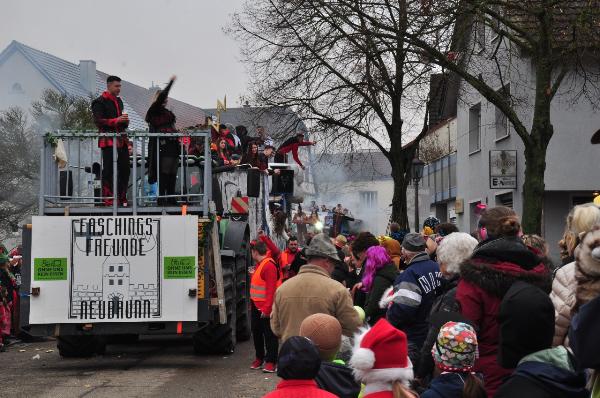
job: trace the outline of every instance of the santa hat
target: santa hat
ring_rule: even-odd
[[[413,371],[412,364],[408,356],[407,338],[405,333],[395,328],[386,319],[380,319],[372,328],[364,330],[355,337],[355,346],[349,364],[354,370],[355,377],[365,383],[399,381],[408,386],[409,382],[413,379]]]

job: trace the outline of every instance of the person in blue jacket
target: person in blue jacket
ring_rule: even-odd
[[[402,245],[402,256],[407,268],[395,279],[392,296],[382,301],[382,305],[390,302],[387,312],[387,319],[395,327],[406,333],[408,341],[409,356],[414,368],[418,367],[418,360],[420,356],[420,351],[428,332],[428,316],[434,301],[441,286],[443,277],[438,264],[430,259],[426,251],[426,245],[424,237],[416,232],[405,235]]]

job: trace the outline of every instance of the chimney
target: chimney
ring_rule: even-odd
[[[88,93],[92,94],[96,94],[96,62],[92,60],[80,60],[79,64],[80,74],[80,82],[83,87]]]

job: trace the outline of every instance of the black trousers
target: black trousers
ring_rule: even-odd
[[[117,179],[118,197],[120,201],[125,200],[129,182],[130,172],[129,149],[125,146],[117,149]],[[101,149],[102,159],[102,176],[103,196],[111,196],[113,188],[113,147],[106,147]]]
[[[260,311],[252,301],[251,308],[251,326],[256,354],[256,358],[272,363],[276,363],[279,345],[278,344],[278,339],[272,332],[269,318],[262,318]],[[265,351],[265,346],[266,348],[266,354]]]

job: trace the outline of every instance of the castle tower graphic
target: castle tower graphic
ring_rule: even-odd
[[[125,301],[130,299],[130,295],[129,291],[130,285],[130,264],[126,257],[121,256],[119,257],[107,257],[102,266],[102,285],[103,301]]]

